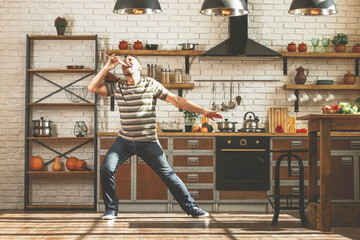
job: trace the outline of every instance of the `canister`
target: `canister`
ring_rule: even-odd
[[[175,69],[174,74],[174,82],[177,83],[182,83],[182,69]]]
[[[161,71],[161,82],[164,83],[169,83],[170,79],[170,69],[168,68],[162,68]]]
[[[156,64],[147,64],[147,76],[151,78],[156,79]]]

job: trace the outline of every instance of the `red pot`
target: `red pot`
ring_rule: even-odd
[[[133,48],[135,49],[133,50],[142,50],[143,46],[141,41],[137,40],[138,41],[134,42]]]
[[[351,72],[347,72],[349,73],[345,74],[343,80],[344,84],[354,84],[356,82],[356,78]]]
[[[292,42],[288,44],[287,49],[288,52],[296,52],[296,50],[297,48],[295,43],[293,42]]]
[[[307,45],[306,44],[302,42],[303,43],[299,44],[298,49],[299,52],[306,52],[307,50]]]
[[[123,40],[119,42],[118,48],[121,50],[127,50],[128,49],[128,45],[126,41]]]
[[[346,50],[346,46],[342,44],[337,44],[339,45],[335,45],[334,48],[335,52],[345,52]]]

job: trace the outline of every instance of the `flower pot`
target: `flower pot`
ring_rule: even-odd
[[[353,46],[353,52],[356,53],[360,53],[360,44],[355,44],[357,45]]]
[[[339,45],[335,45],[334,48],[335,52],[345,52],[346,50],[346,46],[342,44],[337,44]]]
[[[65,27],[56,27],[57,33],[59,35],[64,35],[65,31]]]

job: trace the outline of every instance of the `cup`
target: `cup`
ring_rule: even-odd
[[[323,98],[317,91],[315,94],[315,98],[314,96],[313,100],[315,103],[320,101],[324,99]]]
[[[328,96],[325,100],[327,102],[329,102],[335,100],[335,99],[334,95],[330,92],[329,91]]]
[[[293,102],[297,100],[297,98],[295,94],[294,93],[290,93],[290,97],[287,98],[288,103],[289,102]]]
[[[299,100],[300,102],[304,102],[309,101],[309,96],[304,92],[302,92],[302,96]]]

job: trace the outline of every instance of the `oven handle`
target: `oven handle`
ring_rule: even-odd
[[[221,149],[222,152],[265,152],[268,150],[264,149]]]

